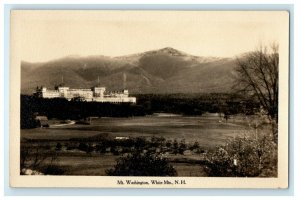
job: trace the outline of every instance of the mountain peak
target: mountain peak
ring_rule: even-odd
[[[167,47],[157,50],[157,52],[165,53],[173,56],[180,56],[187,55],[187,54],[183,52],[178,50],[171,47]]]
[[[178,51],[178,50],[171,47],[166,47],[159,50],[161,50],[174,51]]]
[[[134,58],[136,59],[140,59],[140,57],[153,55],[160,54],[166,54],[170,56],[188,56],[188,54],[184,52],[178,50],[171,47],[164,47],[164,48],[153,50],[146,51],[142,53],[131,54],[124,56],[119,56],[114,58],[119,59],[121,59],[126,60]]]

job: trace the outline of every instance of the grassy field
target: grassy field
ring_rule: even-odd
[[[179,116],[173,117],[150,117],[118,118],[106,118],[94,119],[90,125],[68,125],[60,127],[47,128],[27,129],[21,130],[21,137],[32,139],[66,140],[71,138],[88,137],[96,135],[100,133],[108,133],[116,137],[120,136],[133,137],[145,136],[143,137],[161,136],[167,139],[175,139],[179,140],[184,139],[188,142],[198,141],[202,146],[215,146],[224,143],[228,137],[231,137],[243,134],[249,131],[249,123],[241,117],[227,120],[227,124],[223,119],[221,122],[219,116],[195,117],[183,117]]]
[[[228,120],[227,122],[214,113],[206,116],[193,117],[173,116],[170,117],[166,116],[162,117],[156,116],[125,118],[105,118],[93,119],[91,125],[69,125],[57,127],[29,129],[25,129],[21,130],[22,147],[37,148],[34,146],[39,146],[45,149],[55,150],[57,142],[63,145],[72,138],[86,138],[98,135],[102,133],[107,133],[112,137],[144,137],[148,139],[154,136],[159,137],[163,136],[166,140],[179,141],[184,139],[187,144],[191,144],[197,141],[202,149],[209,149],[224,144],[231,137],[244,135],[254,131],[251,127],[256,122],[254,117],[236,116]],[[56,156],[55,165],[64,170],[63,175],[95,175],[104,176],[107,169],[112,168],[116,163],[116,159],[122,155],[112,155],[111,153],[101,154],[95,152],[87,153],[83,151],[62,149]],[[206,176],[201,165],[196,162],[201,161],[201,155],[196,154],[186,155],[178,155],[169,154],[168,159],[176,170],[179,176]],[[49,157],[39,167],[45,167],[51,162]]]

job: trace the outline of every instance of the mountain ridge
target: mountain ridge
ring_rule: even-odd
[[[231,75],[235,65],[233,58],[205,57],[191,55],[170,47],[166,47],[161,49],[123,56],[113,57],[98,55],[82,57],[76,55],[68,56],[46,62],[35,63],[24,61],[21,62],[21,94],[31,94],[34,90],[36,86],[44,86],[51,88],[60,83],[63,75],[64,84],[72,88],[89,88],[97,84],[99,79],[99,84],[105,87],[109,90],[114,90],[129,89],[130,93],[192,93],[203,92],[207,93],[214,92],[225,92],[230,90],[233,81]]]

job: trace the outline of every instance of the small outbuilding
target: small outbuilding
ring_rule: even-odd
[[[43,116],[37,115],[35,118],[36,121],[39,127],[49,127],[48,119],[47,116]]]

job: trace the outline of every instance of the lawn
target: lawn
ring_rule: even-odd
[[[112,138],[119,137],[132,137],[130,138],[142,137],[149,139],[154,136],[158,137],[162,137],[168,140],[176,140],[179,142],[184,139],[186,144],[192,144],[197,141],[202,149],[206,150],[224,144],[231,137],[245,135],[255,131],[250,127],[253,120],[244,116],[237,116],[228,120],[227,122],[216,115],[208,115],[210,116],[188,117],[179,116],[165,117],[159,117],[155,116],[127,118],[105,118],[93,119],[91,125],[69,125],[57,127],[44,128],[26,129],[21,130],[22,147],[28,147],[33,149],[37,146],[43,149],[41,152],[49,150],[55,151],[57,143],[61,143],[63,147],[72,138],[87,138],[98,135],[102,133],[108,133]],[[116,159],[121,156],[108,153],[101,154],[96,152],[87,153],[83,151],[62,149],[56,156],[56,160],[52,164],[64,170],[63,175],[94,175],[105,176],[105,170],[113,167],[116,163]],[[197,154],[185,155],[174,154],[170,153],[167,157],[176,170],[179,176],[206,176],[201,165],[197,162],[201,160],[201,155]],[[48,157],[40,167],[46,167],[51,161]],[[264,131],[268,131],[268,127],[263,127]]]

